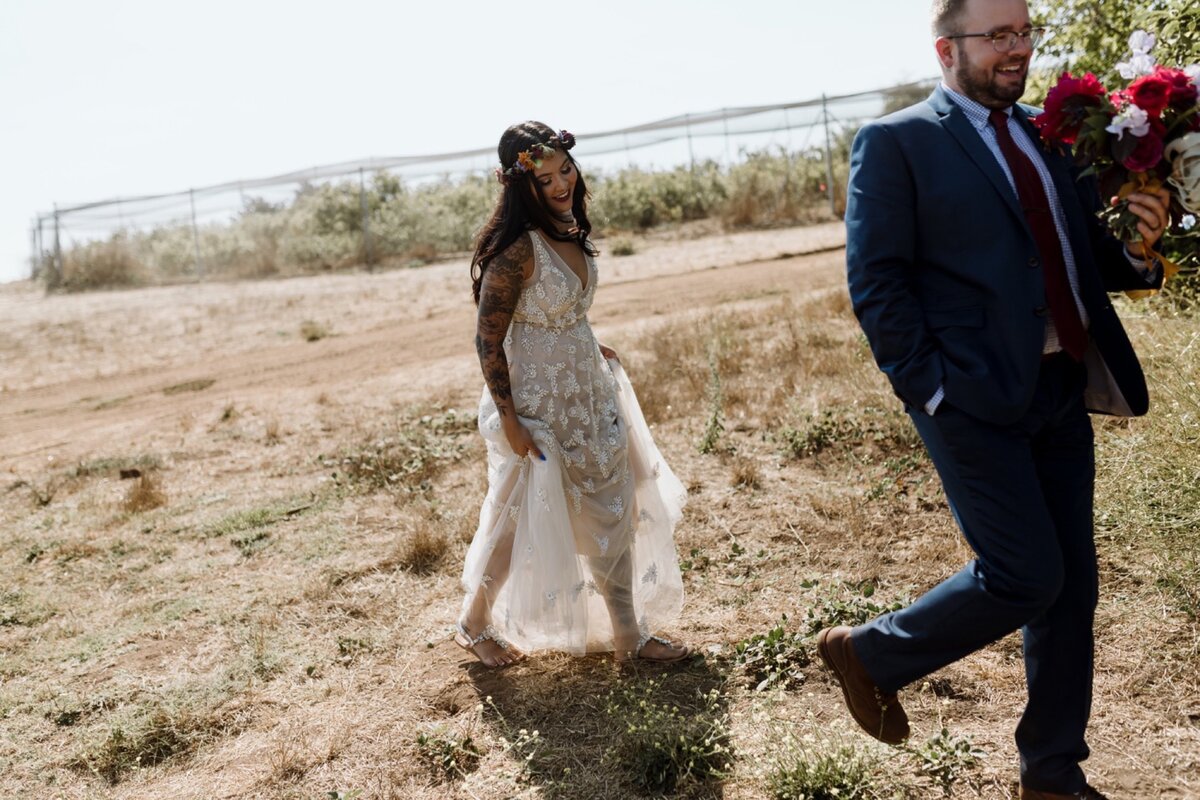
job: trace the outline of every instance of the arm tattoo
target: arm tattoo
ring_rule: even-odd
[[[503,343],[519,298],[523,281],[523,264],[532,259],[532,250],[528,237],[522,236],[488,264],[482,278],[477,320],[476,347],[485,380],[501,418],[517,415],[512,400],[509,369]]]

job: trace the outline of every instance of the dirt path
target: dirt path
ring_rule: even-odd
[[[359,328],[337,325],[332,336],[311,342],[268,334],[220,353],[201,333],[179,335],[194,342],[170,359],[113,355],[112,350],[139,350],[148,330],[104,346],[100,353],[81,353],[75,374],[49,384],[0,392],[0,450],[11,473],[46,462],[51,457],[62,463],[83,458],[106,447],[134,441],[189,414],[204,413],[216,402],[269,397],[297,390],[340,394],[385,375],[416,398],[464,371],[462,363],[471,361],[472,308],[452,299],[462,286],[442,280],[437,292],[429,286],[460,265],[439,267],[432,276],[410,271],[393,276],[399,290],[423,291],[424,315],[409,308],[395,314],[396,318],[359,316]],[[730,236],[724,248],[714,250],[712,240],[672,244],[672,258],[639,272],[625,263],[599,292],[590,318],[600,334],[637,326],[643,321],[747,298],[794,291],[799,284],[819,290],[840,284],[843,253],[835,231],[820,228],[775,233],[747,248],[744,242]],[[153,305],[155,292],[178,302],[180,289],[148,289],[125,297],[133,303]],[[238,303],[230,302],[221,313],[209,313],[220,331],[224,316],[234,317]],[[305,293],[295,280],[301,295],[321,295],[324,286]],[[688,249],[696,250],[696,261],[687,261]],[[341,314],[356,314],[352,301]],[[169,301],[157,312],[170,316]],[[245,289],[236,286],[229,293],[235,297]],[[386,308],[372,307],[367,312],[386,313]],[[65,319],[56,323],[59,329],[72,323]],[[740,254],[759,257],[741,262]],[[295,294],[282,305],[293,307]],[[791,255],[807,248],[811,255]],[[177,306],[175,319],[187,310]]]

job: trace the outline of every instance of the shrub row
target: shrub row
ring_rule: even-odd
[[[196,236],[188,223],[161,226],[147,231],[122,230],[103,240],[86,242],[64,252],[61,278],[51,270],[38,271],[57,288],[69,291],[189,281],[305,274],[357,267],[367,263],[400,266],[426,263],[444,255],[471,250],[475,234],[493,208],[498,184],[479,175],[410,186],[393,174],[376,173],[365,191],[367,232],[364,236],[363,194],[356,181],[301,185],[290,202],[275,204],[251,197],[228,223],[203,225]],[[643,231],[660,225],[715,218],[730,227],[763,227],[810,222],[830,217],[824,190],[825,166],[821,153],[762,152],[745,153],[741,162],[727,167],[711,161],[654,173],[635,168],[588,176],[593,195],[591,215],[596,235]],[[845,159],[840,153],[835,174],[845,182]]]

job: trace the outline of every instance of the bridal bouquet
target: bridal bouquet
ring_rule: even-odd
[[[1157,65],[1150,52],[1156,43],[1154,35],[1139,30],[1129,38],[1130,58],[1115,65],[1128,86],[1110,91],[1091,73],[1078,77],[1065,72],[1048,94],[1043,113],[1033,120],[1047,144],[1072,147],[1078,163],[1088,166],[1084,174],[1096,174],[1104,197],[1113,197],[1115,202],[1102,213],[1111,230],[1121,241],[1137,242],[1140,238],[1135,228],[1139,219],[1128,210],[1128,194],[1167,185],[1172,194],[1171,220],[1183,230],[1193,227],[1200,212],[1200,64],[1181,69]],[[1169,278],[1178,268],[1161,258]],[[1155,256],[1143,242],[1146,257]]]

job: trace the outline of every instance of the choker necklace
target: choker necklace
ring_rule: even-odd
[[[571,235],[578,233],[578,227],[573,213],[569,212],[561,214],[552,214],[550,215],[559,233]]]

